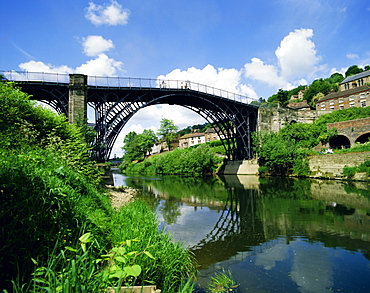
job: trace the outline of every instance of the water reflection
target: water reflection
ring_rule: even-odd
[[[155,209],[162,224],[178,240],[184,243],[196,255],[200,268],[199,283],[203,287],[211,275],[222,268],[229,268],[238,280],[242,292],[320,292],[333,291],[356,292],[370,291],[369,277],[370,273],[370,203],[367,183],[356,183],[352,184],[335,181],[306,180],[274,178],[260,178],[252,176],[227,176],[204,180],[188,179],[173,177],[156,178],[120,177],[124,182],[115,185],[127,185],[143,190],[142,198]]]

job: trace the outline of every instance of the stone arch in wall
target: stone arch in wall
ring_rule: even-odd
[[[330,140],[329,145],[332,149],[336,149],[349,148],[351,145],[349,138],[343,135],[337,135]]]
[[[361,144],[369,141],[370,137],[370,132],[369,132],[362,134],[358,137],[356,138],[355,143],[361,143]]]

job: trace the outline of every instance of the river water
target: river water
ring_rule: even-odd
[[[124,185],[143,190],[141,197],[156,211],[161,225],[171,234],[175,240],[180,241],[194,253],[199,264],[198,287],[205,288],[210,279],[218,272],[230,270],[239,285],[238,292],[370,292],[370,192],[368,183],[356,183],[303,179],[281,178],[261,178],[254,176],[227,176],[202,179],[171,177],[129,177],[113,173],[114,185],[119,186]]]

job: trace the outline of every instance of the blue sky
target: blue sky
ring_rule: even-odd
[[[303,84],[309,84],[316,78],[327,78],[334,72],[343,72],[352,65],[364,66],[370,64],[370,2],[366,0],[267,0],[263,1],[231,0],[226,1],[216,0],[88,0],[37,0],[29,1],[13,0],[0,2],[0,16],[2,27],[0,34],[0,69],[69,73],[74,72],[96,75],[155,78],[160,77],[189,80],[235,92],[254,98],[262,97],[266,99],[280,88],[287,89]],[[197,115],[182,108],[164,105],[143,109],[136,114],[122,132],[120,140],[131,130],[140,132],[145,128],[157,129],[162,118],[172,119],[180,128],[203,122]],[[114,152],[120,153],[119,146]]]

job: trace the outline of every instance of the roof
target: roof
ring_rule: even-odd
[[[315,103],[318,103],[335,98],[346,97],[350,95],[357,94],[366,91],[370,90],[370,87],[366,85],[358,87],[352,89],[331,93],[330,93]]]
[[[179,139],[185,139],[193,137],[197,137],[204,136],[204,133],[189,133],[191,134],[186,134],[180,137]]]
[[[303,100],[305,101],[295,103],[291,103],[287,104],[288,109],[289,108],[296,109],[308,108],[312,108],[311,107],[307,102],[307,100]]]
[[[216,131],[216,129],[212,127],[210,128],[209,128],[204,132],[207,133],[215,133]]]
[[[352,75],[344,79],[340,84],[342,84],[356,80],[362,78],[369,76],[370,76],[370,70],[368,70],[354,75]]]

